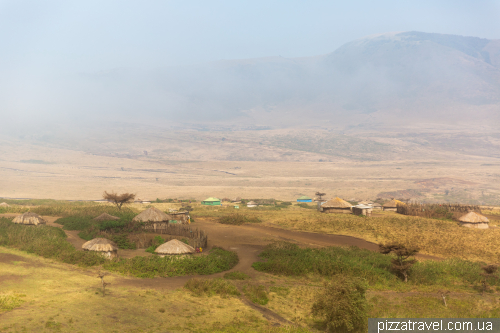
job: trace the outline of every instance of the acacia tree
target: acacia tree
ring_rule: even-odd
[[[319,197],[320,202],[322,200],[322,196],[325,196],[326,194],[327,193],[322,193],[318,191],[318,192],[315,193],[316,196]]]
[[[108,201],[114,203],[120,211],[123,204],[131,203],[134,200],[136,195],[131,193],[127,193],[119,194],[113,192],[109,193],[106,190],[103,194],[103,199]]]
[[[379,252],[384,254],[388,254],[392,252],[397,256],[391,260],[392,265],[392,269],[397,273],[403,276],[404,282],[408,282],[408,272],[413,264],[414,264],[418,261],[415,259],[408,259],[418,253],[419,249],[415,248],[408,248],[403,245],[399,244],[389,244],[387,245],[379,244]]]

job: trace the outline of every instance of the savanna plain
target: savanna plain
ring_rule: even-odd
[[[0,168],[2,172],[1,200],[10,206],[0,207],[0,332],[268,332],[365,331],[367,317],[500,317],[498,272],[488,274],[484,267],[497,264],[500,257],[500,224],[498,136],[490,132],[467,140],[450,130],[429,129],[412,135],[410,131],[373,133],[368,129],[338,133],[322,130],[296,132],[291,130],[174,130],[167,132],[150,130],[147,135],[139,129],[122,142],[112,141],[113,133],[101,132],[86,139],[60,140],[56,134],[43,137],[2,137]],[[402,215],[395,212],[377,211],[370,217],[318,212],[315,203],[297,204],[296,199],[304,194],[313,197],[317,191],[326,193],[326,199],[338,196],[350,201],[404,199],[433,203],[458,203],[480,205],[482,213],[490,218],[490,228],[483,230],[464,228],[451,218],[428,218]],[[205,231],[209,241],[203,252],[178,259],[160,258],[146,250],[167,240],[167,235],[148,233],[132,222],[133,217],[152,206],[164,211],[190,209],[191,228]],[[408,271],[407,283],[393,265],[396,255],[379,253],[379,244],[397,244],[409,249],[418,249]],[[110,238],[119,245],[118,259],[108,260],[81,249],[83,242],[94,237]],[[94,202],[106,191],[137,193],[137,198],[151,202],[127,204],[120,210],[110,203]],[[223,206],[203,206],[200,201],[210,196],[262,201],[254,208],[223,202]],[[11,223],[14,216],[29,211],[45,217],[47,225],[31,226]],[[118,221],[93,222],[103,212],[119,217]]]

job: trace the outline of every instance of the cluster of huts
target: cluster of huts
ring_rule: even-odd
[[[324,202],[318,201],[318,210],[324,213],[337,213],[363,215],[368,217],[372,215],[373,210],[397,211],[397,205],[404,205],[404,203],[398,200],[394,199],[382,205],[368,201],[359,202],[358,205],[353,205],[342,199],[337,197],[335,198]],[[470,228],[485,229],[489,228],[489,222],[488,218],[476,212],[471,211],[458,218],[460,225],[466,227]]]

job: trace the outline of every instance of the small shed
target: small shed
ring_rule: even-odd
[[[397,211],[397,207],[399,203],[399,205],[404,205],[404,203],[398,200],[394,199],[388,202],[383,205],[382,206],[384,211]]]
[[[338,197],[335,198],[330,200],[322,204],[319,209],[321,212],[328,213],[339,213],[350,214],[352,205],[348,202]]]
[[[202,206],[203,205],[220,206],[221,204],[221,203],[220,199],[214,197],[210,197],[201,202]]]
[[[36,225],[45,224],[48,222],[47,221],[37,214],[32,212],[26,212],[25,214],[19,215],[14,218],[12,222],[15,223],[29,225]]]
[[[478,213],[474,212],[469,212],[458,219],[460,223],[460,225],[466,227],[471,228],[484,229],[488,229],[489,227],[489,222],[488,218]]]
[[[132,219],[132,221],[137,222],[159,222],[168,221],[169,219],[169,215],[168,215],[162,211],[154,207],[150,207],[139,214]]]
[[[93,219],[93,221],[105,221],[120,220],[120,218],[106,213],[104,213]]]
[[[371,218],[373,207],[369,205],[358,205],[353,207],[352,208],[352,213],[356,215],[363,215]]]
[[[312,202],[312,198],[311,198],[307,196],[302,196],[298,198],[297,201],[298,202]]]
[[[105,258],[110,259],[117,257],[117,253],[118,249],[117,245],[112,241],[108,239],[104,238],[96,238],[86,242],[82,246],[83,250],[89,251],[93,251],[98,252],[104,256]]]
[[[195,253],[195,249],[191,246],[180,241],[176,239],[172,239],[156,248],[154,252],[162,257],[166,256],[167,255],[183,255]]]
[[[253,201],[249,201],[247,204],[247,207],[251,208],[259,206],[258,205],[257,203]]]

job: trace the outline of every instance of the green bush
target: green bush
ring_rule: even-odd
[[[331,332],[366,332],[368,315],[368,307],[366,297],[367,284],[361,279],[349,276],[339,275],[331,282],[325,285],[324,290],[318,294],[312,308],[312,315],[323,318],[327,329]]]
[[[94,224],[96,223],[92,221],[93,217],[89,216],[71,216],[67,217],[64,217],[57,220],[54,222],[63,225],[63,229],[66,230],[79,230],[81,231],[89,228]]]
[[[232,295],[237,296],[241,294],[236,287],[230,282],[220,278],[212,279],[200,279],[194,278],[189,280],[188,280],[184,287],[186,289],[191,291],[193,295],[198,296],[211,296],[217,294],[224,298]]]
[[[362,278],[371,285],[380,285],[385,287],[391,287],[402,284],[400,280],[391,273],[391,258],[380,253],[361,249],[354,247],[347,248],[335,247],[316,249],[307,248],[301,249],[297,245],[285,242],[269,244],[259,256],[267,261],[257,262],[252,265],[256,270],[278,275],[293,276],[303,276],[309,274],[316,274],[322,276],[329,277],[339,274]],[[440,261],[428,260],[414,264],[409,272],[409,284],[431,286],[454,286],[464,288],[480,283],[482,276],[481,263],[458,259],[449,259]],[[500,282],[496,278],[494,285],[500,286]]]
[[[43,225],[35,226],[29,226],[12,223],[10,220],[3,218],[0,221],[0,245],[11,247],[47,258],[55,259],[65,263],[74,264],[85,267],[97,265],[104,263],[105,259],[97,253],[85,251],[77,251],[66,239],[66,235],[62,229]]]
[[[105,235],[105,238],[107,238],[111,240],[117,244],[118,248],[123,249],[136,249],[136,244],[132,242],[128,239],[128,234],[112,234],[110,235]]]
[[[296,205],[302,208],[311,209],[317,209],[317,207],[315,206],[309,205],[306,203],[299,203]]]
[[[145,251],[153,254],[157,247],[166,242],[165,241],[161,236],[155,236],[153,240],[152,241],[152,245],[145,250]]]
[[[269,299],[268,297],[268,293],[264,285],[252,285],[248,284],[243,287],[243,291],[246,296],[254,303],[261,304],[259,305],[264,305],[268,303]]]
[[[115,261],[106,262],[103,267],[108,270],[143,278],[152,278],[156,276],[164,277],[189,275],[193,274],[206,275],[218,273],[228,270],[235,266],[239,260],[237,254],[232,251],[228,251],[214,247],[208,255],[198,256],[193,257],[189,256],[182,257],[168,256],[162,258],[158,256],[144,257],[139,256],[129,259],[119,259]]]
[[[219,218],[219,223],[224,224],[237,225],[241,225],[248,222],[251,223],[257,223],[262,221],[259,218],[255,217],[250,217],[240,214],[234,213],[236,214],[232,214],[224,216]]]
[[[243,280],[251,278],[246,274],[242,272],[238,271],[232,271],[234,272],[225,273],[224,278],[224,279],[237,280]]]

